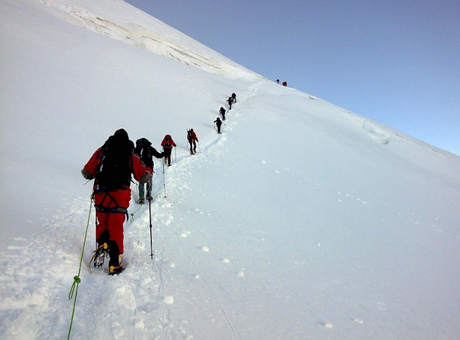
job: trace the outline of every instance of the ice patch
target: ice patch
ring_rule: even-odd
[[[378,128],[375,124],[369,123],[368,121],[364,121],[362,126],[364,130],[370,134],[373,138],[381,144],[385,145],[389,143],[389,138],[382,129]]]

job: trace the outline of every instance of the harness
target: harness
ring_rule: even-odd
[[[105,187],[99,187],[94,190],[93,195],[93,196],[98,193],[103,193],[105,194],[100,204],[99,205],[95,205],[95,208],[97,212],[106,213],[122,213],[126,215],[127,219],[129,219],[128,211],[127,208],[121,207],[113,197],[110,193],[111,191],[113,192],[118,190],[120,189],[113,189],[115,190]],[[104,207],[103,204],[107,197],[108,197],[117,205],[114,207]]]

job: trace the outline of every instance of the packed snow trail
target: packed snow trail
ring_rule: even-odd
[[[167,245],[158,241],[158,235],[165,232],[181,243],[181,237],[188,232],[168,231],[168,226],[174,221],[173,202],[182,202],[184,198],[181,193],[188,189],[184,176],[188,177],[188,165],[198,157],[205,157],[212,147],[226,141],[226,134],[216,136],[208,132],[202,139],[201,153],[192,157],[182,150],[177,154],[177,162],[170,168],[166,167],[164,173],[167,177],[163,179],[162,160],[157,160],[153,184],[152,222],[154,230],[154,261],[149,258],[149,226],[148,203],[140,207],[134,203],[137,199],[137,186],[132,186],[132,198],[129,212],[134,212],[125,226],[125,252],[123,273],[112,277],[108,276],[106,268],[94,268],[90,275],[88,264],[95,248],[94,233],[94,216],[91,218],[80,278],[79,291],[71,338],[76,339],[90,338],[113,339],[192,339],[193,335],[187,333],[187,320],[176,321],[170,307],[174,302],[174,296],[168,294],[165,284],[165,275],[170,282],[174,266],[162,253]],[[3,255],[1,261],[5,270],[1,275],[3,297],[14,291],[16,299],[4,298],[2,314],[3,320],[0,332],[2,339],[62,339],[69,325],[72,302],[66,299],[73,280],[72,273],[77,274],[89,205],[88,199],[80,198],[73,201],[50,222],[45,232],[31,240],[29,244],[24,240],[24,245]],[[237,329],[191,256],[182,245],[188,259],[228,325],[231,339],[240,339]],[[171,199],[163,197],[163,183],[165,179]],[[227,123],[228,130],[236,123]],[[96,326],[88,329],[88,325]]]

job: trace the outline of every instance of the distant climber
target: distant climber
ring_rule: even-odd
[[[133,152],[140,157],[139,158],[144,162],[144,164],[148,167],[153,170],[154,167],[153,156],[157,158],[163,158],[165,153],[159,153],[156,149],[151,146],[151,142],[145,138],[141,138],[136,141],[136,147]],[[140,182],[138,187],[139,195],[138,203],[143,205],[145,199],[150,200],[152,199],[151,190],[152,192],[152,180],[150,179],[146,184],[147,192],[145,196],[144,184]]]
[[[233,103],[237,103],[236,94],[237,93],[232,93],[231,99],[232,98],[233,99]]]
[[[193,129],[192,127],[191,129],[187,131],[187,138],[190,145],[190,152],[193,156],[196,152],[197,142],[199,142],[196,134]]]
[[[171,136],[169,134],[165,136],[161,144],[162,148],[163,146],[163,151],[165,158],[165,164],[166,162],[168,166],[171,166],[171,156],[172,148],[175,147],[177,146]]]
[[[222,116],[222,120],[225,121],[226,118],[225,117],[226,111],[222,106],[219,111],[220,115]]]
[[[218,134],[221,134],[221,128],[222,122],[218,116],[217,118],[214,122],[216,125],[218,130]]]
[[[233,102],[233,98],[231,97],[229,97],[226,102],[227,102],[228,106],[229,106],[229,110],[231,110]]]

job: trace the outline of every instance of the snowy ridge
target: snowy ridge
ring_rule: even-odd
[[[108,2],[109,9],[115,5],[124,11],[128,12],[127,17],[133,15],[137,18],[145,16],[147,18],[143,21],[144,27],[138,22],[125,21],[125,18],[116,16],[113,20],[109,18],[114,16],[105,10],[101,11],[90,1],[45,0],[37,0],[54,9],[55,14],[61,19],[102,35],[122,42],[183,63],[214,74],[235,78],[246,76],[256,77],[256,74],[212,51],[188,37],[176,31],[168,39],[164,33],[164,26],[160,34],[155,34],[156,20],[137,9],[122,1]]]

